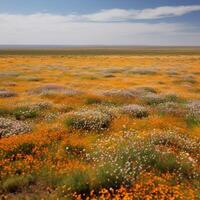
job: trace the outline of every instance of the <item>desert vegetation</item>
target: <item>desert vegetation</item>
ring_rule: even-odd
[[[109,50],[100,54],[91,53],[82,55],[78,53],[71,55],[58,52],[50,56],[47,51],[43,54],[33,52],[12,54],[1,53],[0,60],[0,191],[1,199],[46,199],[131,199],[146,199],[175,199],[191,200],[200,199],[200,91],[200,56],[196,54],[175,53],[149,54],[126,54],[120,50],[117,55]]]

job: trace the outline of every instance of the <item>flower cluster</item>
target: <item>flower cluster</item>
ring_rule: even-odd
[[[112,89],[110,90],[104,91],[101,93],[105,96],[112,97],[122,97],[129,98],[134,97],[134,96],[130,90],[126,89]]]
[[[70,113],[68,117],[65,122],[68,127],[71,127],[77,129],[82,129],[90,131],[91,130],[97,131],[102,130],[108,128],[111,121],[111,117],[109,114],[96,110],[82,110],[82,111]]]
[[[135,104],[132,104],[128,105],[122,107],[122,112],[130,115],[133,117],[138,118],[143,118],[148,116],[149,114],[149,113],[148,109],[143,106]]]
[[[185,110],[184,106],[182,106],[175,102],[164,102],[166,103],[162,103],[157,106],[157,110],[162,114],[167,114],[175,116],[182,117],[185,115],[186,109]]]
[[[0,90],[0,98],[5,98],[12,97],[16,96],[16,93],[12,91],[6,90]]]
[[[28,93],[33,94],[49,95],[53,94],[54,95],[59,94],[63,94],[69,96],[73,96],[81,93],[80,91],[62,86],[51,84],[49,85],[41,86],[41,87],[33,89],[29,91],[28,92]]]
[[[193,100],[195,101],[190,101],[187,105],[187,109],[189,110],[189,114],[197,117],[200,117],[200,101],[196,100],[197,101]]]
[[[4,118],[0,118],[0,136],[3,137],[12,135],[25,133],[30,132],[32,129],[30,125],[24,122],[22,122],[15,120]]]

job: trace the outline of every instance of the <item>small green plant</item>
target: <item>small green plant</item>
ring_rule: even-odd
[[[3,117],[0,117],[0,137],[10,136],[11,135],[25,133],[30,132],[32,129],[32,127],[27,123],[20,121],[7,118]]]
[[[83,146],[77,145],[73,146],[75,145],[67,145],[65,148],[65,150],[67,154],[68,157],[70,158],[83,157],[84,153],[85,155],[85,150]]]
[[[65,105],[63,105],[59,107],[58,110],[63,113],[67,113],[73,110],[73,107]]]
[[[36,111],[30,108],[26,107],[19,107],[21,108],[16,108],[13,112],[13,114],[17,120],[22,120],[36,118],[38,114]]]
[[[65,176],[63,176],[62,181],[60,183],[63,187],[64,185],[64,189],[62,189],[62,195],[70,194],[68,193],[71,192],[77,192],[79,194],[89,193],[90,189],[90,179],[89,172],[84,170],[78,169],[76,169],[71,171]]]
[[[129,105],[123,106],[122,108],[122,112],[126,114],[128,114],[132,117],[137,118],[143,118],[148,117],[149,114],[148,109],[145,108],[145,107],[135,104],[131,104]]]
[[[38,82],[44,80],[42,78],[36,77],[26,77],[25,79],[28,81]]]
[[[71,117],[67,118],[64,122],[64,123],[67,128],[72,127],[74,127],[76,123],[75,118]]]
[[[175,94],[168,94],[164,96],[166,97],[165,98],[166,102],[171,102],[184,103],[185,101],[185,100]]]
[[[10,114],[10,111],[6,109],[2,108],[0,108],[0,116],[3,117],[4,117]]]
[[[18,95],[16,93],[12,91],[6,90],[3,89],[2,91],[0,88],[0,98],[5,98],[14,97]]]
[[[23,143],[21,144],[10,151],[6,152],[6,157],[10,157],[12,156],[14,157],[18,154],[25,155],[29,155],[33,154],[33,149],[35,148],[35,144],[31,143]]]
[[[120,166],[119,168],[115,168],[117,167],[111,163],[107,162],[109,163],[106,163],[101,166],[97,166],[96,171],[96,185],[94,187],[95,189],[108,188],[115,188],[120,187],[120,186],[125,180],[125,174],[122,173],[124,172],[120,170]]]
[[[185,108],[184,106],[174,102],[164,102],[166,103],[162,103],[158,105],[156,109],[157,109],[158,113],[161,115],[170,115],[179,117],[183,117],[185,114]]]
[[[50,169],[46,166],[45,166],[43,167],[38,171],[37,176],[39,177],[38,180],[44,185],[52,187],[50,188],[55,188],[60,185],[63,179],[64,175],[60,174],[53,170],[48,170]]]
[[[189,115],[187,116],[186,117],[186,122],[189,128],[190,127],[191,128],[200,124],[200,120],[199,117],[198,117],[194,115]]]
[[[93,97],[94,98],[90,97],[92,98],[86,98],[85,102],[87,105],[96,104],[100,104],[102,102],[101,99]]]
[[[14,193],[20,191],[26,187],[30,186],[30,185],[35,183],[35,181],[36,181],[34,176],[33,175],[29,175],[27,176],[14,176],[9,178],[3,182],[2,186],[3,190],[7,192]]]
[[[153,75],[157,74],[157,73],[156,69],[142,68],[137,68],[130,70],[131,75],[132,74],[145,75]]]
[[[146,92],[155,93],[156,95],[157,91],[157,90],[151,87],[142,87],[138,89],[142,89]]]
[[[157,105],[161,103],[164,103],[166,101],[164,97],[164,96],[157,94],[152,93],[148,94],[143,97],[142,98],[143,102],[148,105],[153,106]]]
[[[112,74],[111,74],[105,74],[104,77],[107,78],[112,78],[116,76]]]
[[[154,167],[160,171],[163,172],[173,172],[177,170],[178,170],[179,166],[178,161],[177,163],[176,155],[172,153],[164,153],[164,155],[161,153],[157,153],[155,157]]]
[[[65,123],[66,127],[70,128],[79,129],[90,131],[99,131],[108,128],[111,120],[111,116],[109,114],[101,112],[102,111],[92,110],[84,110],[82,111],[73,113],[66,119],[64,123]]]

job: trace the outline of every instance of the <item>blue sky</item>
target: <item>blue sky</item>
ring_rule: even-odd
[[[169,45],[200,45],[200,0],[135,0],[0,0],[0,44],[49,44],[80,45]]]

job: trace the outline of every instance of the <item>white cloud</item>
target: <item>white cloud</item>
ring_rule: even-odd
[[[172,7],[168,6],[160,7],[153,9],[146,9],[139,11],[136,17],[136,19],[156,19],[168,17],[182,16],[182,15],[196,11],[200,11],[200,5],[193,5],[191,6],[176,6]]]
[[[188,24],[170,23],[148,23],[124,22],[125,18],[118,23],[116,19],[122,18],[128,11],[119,12],[115,9],[115,17],[110,18],[110,14],[108,11],[104,18],[100,16],[86,15],[82,16],[74,15],[57,15],[45,13],[40,13],[25,15],[0,14],[0,44],[51,44],[74,45],[94,45],[98,44],[107,45],[200,45],[200,28]],[[162,16],[158,13],[162,13],[159,8],[153,15],[150,11],[145,13],[141,12],[136,16],[142,16],[144,19],[144,15],[149,18],[153,16]],[[180,15],[184,12],[179,10],[176,15]],[[103,22],[109,20],[116,22]],[[90,16],[90,20],[88,16]]]
[[[182,15],[196,11],[200,11],[200,5],[194,5],[190,6],[169,6],[159,7],[151,9],[136,10],[134,9],[127,10],[121,9],[117,9],[103,10],[99,12],[91,14],[79,16],[79,19],[91,21],[101,22],[116,21],[138,20],[157,19],[165,18],[169,17],[182,16]]]

